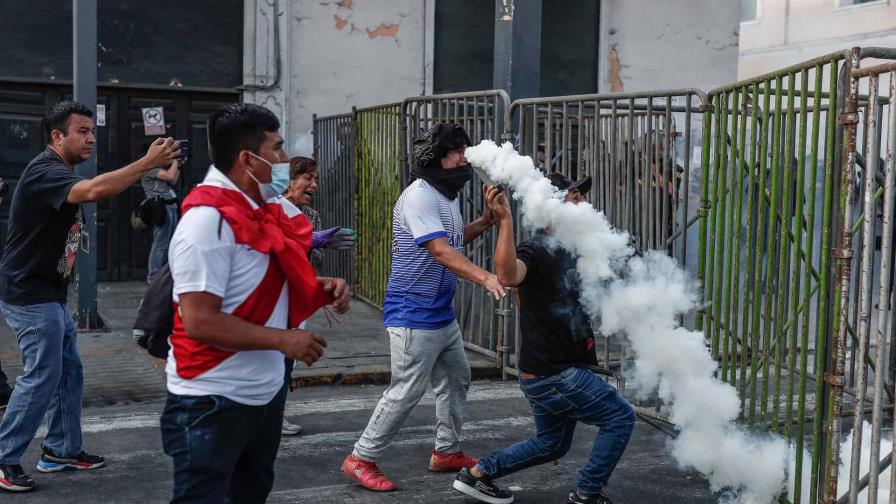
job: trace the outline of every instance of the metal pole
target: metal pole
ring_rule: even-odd
[[[495,0],[495,28],[493,81],[495,89],[505,89],[513,100],[539,96],[540,73],[541,32],[542,0]]]
[[[73,29],[74,99],[93,111],[96,107],[97,95],[96,91],[97,73],[97,0],[73,0]],[[77,260],[77,271],[75,279],[77,291],[77,322],[79,330],[94,330],[104,328],[104,324],[97,311],[97,287],[96,282],[97,264],[96,203],[86,203],[81,206],[83,221],[81,244]],[[88,178],[96,177],[96,149],[89,159],[77,166],[78,173]]]

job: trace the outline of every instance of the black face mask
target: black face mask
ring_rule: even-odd
[[[415,178],[423,179],[435,188],[448,199],[452,200],[456,199],[458,194],[472,178],[472,168],[468,165],[459,167],[452,169],[446,169],[442,168],[438,160],[426,167],[422,167],[418,164],[414,165],[411,171],[411,175]]]

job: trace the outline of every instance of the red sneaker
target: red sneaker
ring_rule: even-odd
[[[446,454],[433,449],[429,465],[429,470],[435,472],[457,472],[464,468],[471,468],[476,465],[478,459],[468,456],[461,451],[454,453]]]
[[[343,463],[341,469],[350,479],[355,481],[365,488],[369,490],[381,492],[393,491],[397,487],[381,472],[376,463],[370,462],[357,458],[350,454],[346,458]]]

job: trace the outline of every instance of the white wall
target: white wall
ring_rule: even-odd
[[[601,11],[602,18],[601,37],[603,48],[599,83],[601,92],[616,91],[639,91],[688,87],[708,89],[734,81],[737,76],[739,28],[739,0],[604,0]]]
[[[279,0],[279,8],[282,72],[280,83],[274,90],[245,92],[243,100],[268,106],[282,119],[284,135],[293,155],[298,154],[296,144],[312,126],[312,114],[325,115],[349,112],[352,106],[360,107],[402,100],[408,96],[419,95],[431,89],[432,61],[432,30],[433,0]],[[272,18],[275,0],[245,0],[244,81],[269,83],[273,80],[274,62]]]
[[[758,20],[741,25],[739,78],[744,79],[760,75],[823,55],[857,46],[868,47],[873,46],[896,47],[896,1],[872,3],[848,7],[840,6],[840,0],[759,0]]]
[[[434,0],[278,0],[245,0],[244,53],[244,83],[269,84],[274,80],[273,18],[275,5],[279,6],[282,76],[273,90],[244,92],[244,100],[269,106],[282,120],[284,136],[292,150],[312,125],[312,114],[325,115],[348,112],[353,107],[386,103],[432,91],[432,72]],[[685,87],[709,88],[735,80],[737,67],[739,12],[737,0],[603,0],[601,8],[601,32],[600,91],[636,91]]]

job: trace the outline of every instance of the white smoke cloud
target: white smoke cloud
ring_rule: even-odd
[[[642,257],[635,256],[626,233],[612,228],[604,215],[587,203],[564,203],[560,192],[535,167],[530,157],[519,156],[509,143],[499,146],[487,140],[466,150],[466,158],[472,164],[485,170],[493,181],[509,186],[520,206],[525,225],[531,228],[550,228],[558,243],[578,257],[577,270],[581,279],[583,304],[591,316],[601,321],[600,330],[605,334],[624,334],[635,354],[634,379],[642,394],[655,390],[670,409],[670,419],[681,431],[672,445],[672,455],[682,467],[695,469],[706,476],[713,490],[723,492],[725,501],[749,504],[769,504],[784,490],[789,446],[783,439],[749,433],[734,422],[739,412],[739,400],[735,389],[714,377],[717,365],[708,352],[703,334],[680,327],[677,317],[694,309],[698,300],[697,292],[685,272],[670,258],[659,252],[648,252]]]

